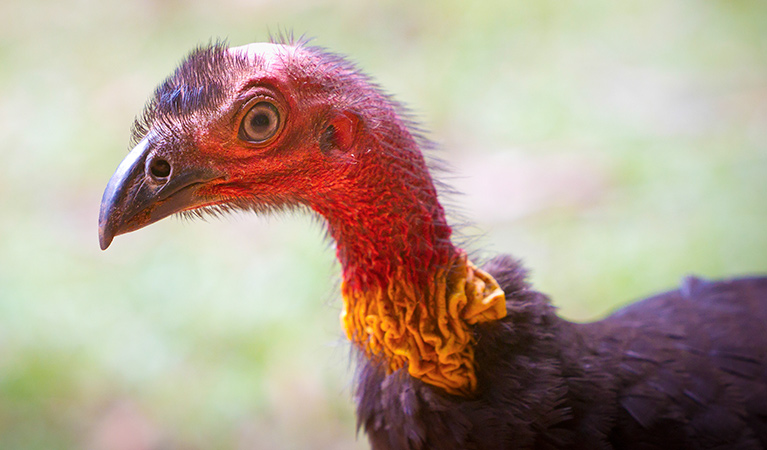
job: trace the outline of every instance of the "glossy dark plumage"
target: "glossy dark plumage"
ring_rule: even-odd
[[[374,449],[755,449],[767,449],[767,277],[712,282],[688,277],[678,290],[663,293],[627,306],[602,321],[585,324],[570,323],[558,317],[546,296],[531,289],[524,280],[525,271],[508,256],[489,261],[485,268],[498,279],[507,294],[508,316],[499,323],[477,326],[480,393],[472,400],[446,397],[406,374],[387,378],[367,361],[361,361],[357,393],[359,425],[367,431]]]

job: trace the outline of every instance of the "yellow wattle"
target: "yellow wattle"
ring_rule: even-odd
[[[504,293],[494,278],[469,262],[464,252],[460,252],[447,268],[437,270],[426,290],[418,290],[404,277],[404,269],[398,270],[387,288],[361,291],[354,290],[344,283],[341,287],[345,305],[340,317],[348,338],[363,349],[369,357],[380,357],[386,364],[388,374],[407,366],[409,374],[429,384],[440,387],[455,395],[470,396],[477,387],[474,356],[474,338],[469,325],[500,319],[507,314]]]

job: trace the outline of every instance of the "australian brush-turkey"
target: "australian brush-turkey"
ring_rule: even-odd
[[[343,326],[359,357],[355,393],[359,426],[364,428],[374,449],[731,449],[767,449],[767,276],[713,282],[688,277],[678,289],[635,303],[598,322],[576,325],[558,317],[548,298],[526,284],[524,269],[509,256],[498,256],[478,268],[451,240],[451,232],[421,150],[425,144],[396,103],[344,58],[299,41],[228,47],[219,43],[194,50],[157,89],[134,128],[135,146],[110,179],[103,196],[99,222],[101,249],[106,249],[116,235],[133,231],[178,212],[219,213],[234,209],[262,212],[303,206],[325,219],[342,267]]]

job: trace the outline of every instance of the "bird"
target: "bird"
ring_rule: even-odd
[[[423,153],[432,147],[405,109],[348,59],[302,39],[276,39],[231,48],[224,40],[197,46],[158,87],[133,125],[132,148],[107,183],[100,206],[99,241],[105,251],[115,236],[134,231],[174,214],[194,217],[245,209],[259,214],[299,209],[322,219],[341,267],[342,326],[357,364],[353,388],[358,430],[363,429],[373,450],[533,449],[767,449],[767,276],[752,276],[712,281],[689,275],[675,289],[640,300],[592,323],[573,323],[558,316],[553,301],[530,285],[523,263],[508,255],[493,256],[481,263],[457,243],[438,197],[439,186]]]

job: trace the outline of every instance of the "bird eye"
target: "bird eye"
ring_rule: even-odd
[[[246,114],[241,123],[239,134],[240,138],[246,141],[257,143],[263,143],[274,137],[280,127],[280,114],[276,106],[269,102],[265,101],[260,101],[253,106]]]

